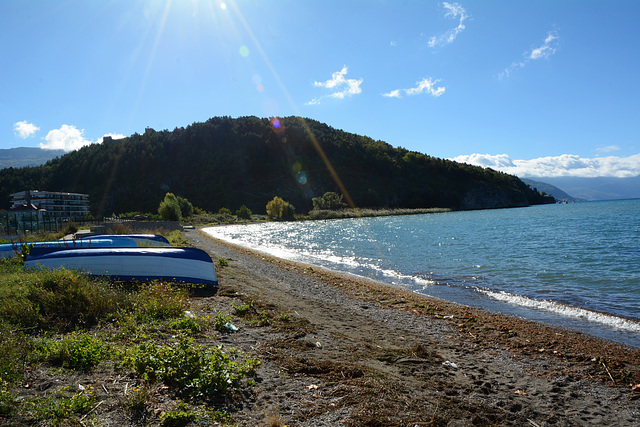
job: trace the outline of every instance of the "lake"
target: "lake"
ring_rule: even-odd
[[[205,228],[214,237],[279,257],[348,273],[407,288],[418,293],[485,309],[570,328],[640,348],[640,199],[547,205],[510,209],[452,212],[432,214],[314,221],[278,222]]]

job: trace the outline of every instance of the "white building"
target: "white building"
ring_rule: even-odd
[[[10,211],[17,211],[22,209],[26,206],[32,205],[41,210],[45,211],[44,215],[48,218],[54,218],[74,220],[81,220],[90,215],[89,204],[89,196],[86,194],[75,193],[55,192],[35,190],[25,190],[27,191],[18,192],[10,195],[11,199],[11,204]]]

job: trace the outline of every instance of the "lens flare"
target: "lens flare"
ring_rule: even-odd
[[[277,135],[282,137],[284,133],[285,129],[284,123],[280,121],[277,117],[273,117],[271,120],[271,125],[273,130]]]
[[[303,171],[297,173],[296,179],[300,185],[306,185],[307,183],[307,176],[305,172]]]

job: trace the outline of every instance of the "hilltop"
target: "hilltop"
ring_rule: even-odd
[[[268,201],[277,195],[293,204],[300,213],[310,211],[313,199],[329,191],[342,193],[356,207],[481,209],[525,206],[544,203],[547,199],[514,176],[488,169],[458,163],[395,147],[381,141],[335,129],[323,123],[298,117],[288,117],[279,120],[253,117],[214,117],[205,122],[175,129],[158,131],[150,129],[119,140],[106,139],[103,143],[90,145],[49,161],[41,166],[0,170],[0,206],[8,206],[10,193],[27,189],[89,193],[93,215],[100,216],[134,211],[154,212],[167,191],[186,198],[196,206],[209,211],[216,211],[223,207],[235,209],[244,204],[256,212],[263,212]]]

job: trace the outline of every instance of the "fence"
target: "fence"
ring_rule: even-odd
[[[62,231],[69,223],[67,219],[51,217],[44,217],[37,215],[31,215],[19,214],[8,212],[0,212],[0,236],[9,236],[34,233],[54,233]],[[74,223],[80,226],[92,225],[94,221],[81,220],[73,220]]]
[[[10,212],[0,212],[0,239],[6,239],[15,238],[20,235],[44,233],[56,233],[64,230],[66,226],[71,223],[68,219],[22,214],[18,214]],[[133,233],[138,233],[150,230],[154,230],[163,229],[167,231],[178,230],[182,229],[181,225],[176,221],[144,221],[122,220],[114,218],[104,218],[103,221],[75,219],[71,222],[82,228],[90,227],[93,232],[98,233],[111,233],[126,229]]]

